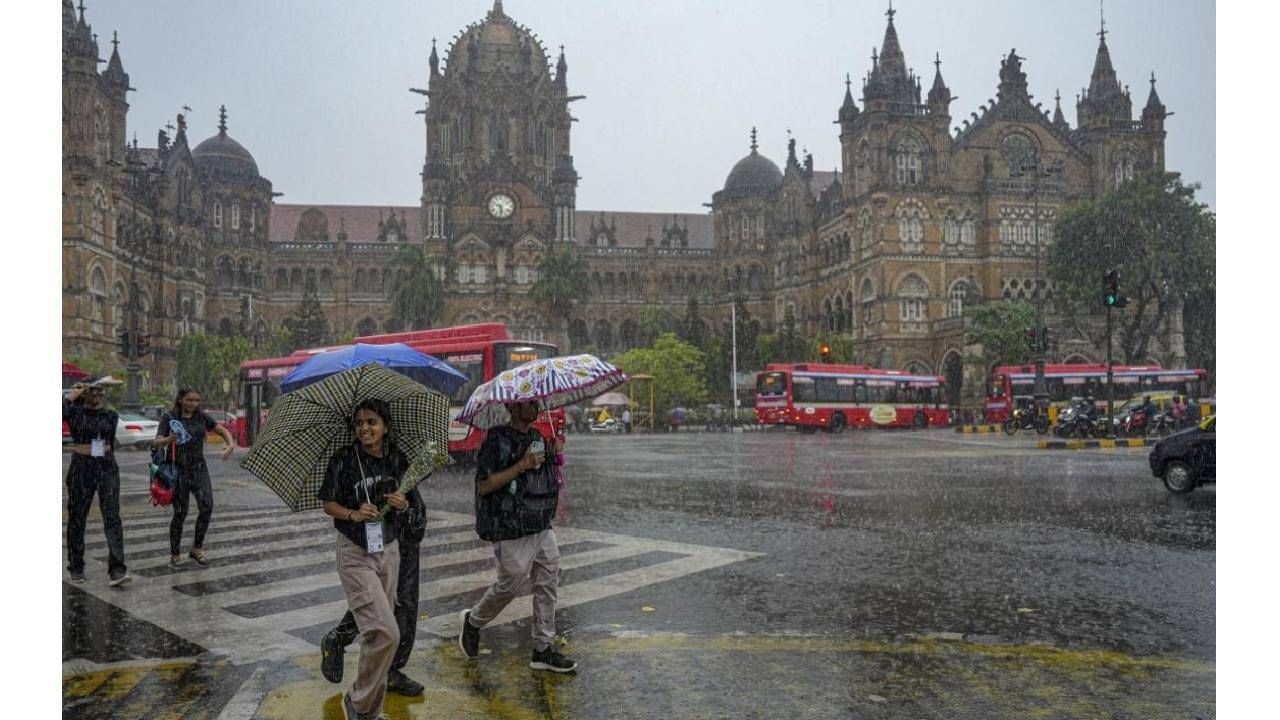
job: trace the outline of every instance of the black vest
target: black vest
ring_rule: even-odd
[[[557,508],[559,488],[553,468],[553,459],[549,454],[540,468],[527,471],[516,478],[517,491],[512,495],[507,485],[485,496],[476,493],[476,531],[481,539],[492,542],[515,539],[550,529]],[[526,453],[532,441],[541,437],[536,431],[523,435],[506,426],[501,426],[488,431],[485,444],[496,443],[496,461],[494,472],[513,466]],[[487,469],[478,466],[476,484],[485,479],[479,475]]]

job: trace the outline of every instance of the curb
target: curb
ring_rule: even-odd
[[[988,424],[984,425],[962,425],[955,428],[956,433],[993,433],[1002,432],[1002,426],[993,424]]]
[[[1039,449],[1066,449],[1070,450],[1108,448],[1130,448],[1152,446],[1158,442],[1158,438],[1128,438],[1123,439],[1075,440],[1057,441],[1041,440],[1038,444]]]

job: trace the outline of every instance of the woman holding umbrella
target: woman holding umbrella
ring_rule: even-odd
[[[386,402],[371,398],[358,404],[352,420],[357,442],[338,451],[331,460],[318,496],[326,514],[335,520],[337,572],[360,631],[361,648],[356,679],[342,701],[347,718],[376,718],[381,712],[387,688],[387,676],[400,640],[395,614],[399,559],[398,532],[400,513],[409,507],[409,501],[399,489],[401,480],[409,467],[409,461],[389,438],[391,412]],[[378,504],[385,501],[393,511],[382,517]]]

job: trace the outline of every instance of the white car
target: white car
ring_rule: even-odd
[[[131,447],[144,449],[151,445],[158,431],[159,423],[155,421],[138,414],[121,412],[119,416],[116,438],[117,446],[122,449]]]

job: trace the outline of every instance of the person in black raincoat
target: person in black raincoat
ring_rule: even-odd
[[[213,495],[211,479],[204,455],[205,438],[208,432],[217,432],[226,443],[222,455],[224,461],[234,453],[235,444],[230,432],[211,418],[200,408],[201,394],[192,388],[182,388],[178,392],[172,409],[161,417],[153,446],[159,448],[173,443],[178,474],[178,483],[172,501],[173,515],[170,527],[170,567],[180,567],[183,561],[180,549],[182,535],[191,495],[195,496],[198,509],[193,544],[189,557],[202,567],[208,564],[203,551],[203,542],[208,529],[213,508]]]
[[[426,514],[425,502],[416,486],[405,495],[409,502],[409,507],[398,525],[397,535],[400,546],[400,559],[394,615],[401,635],[387,678],[387,690],[404,696],[415,697],[423,694],[424,686],[404,674],[403,670],[413,649],[416,633],[419,602],[420,545],[425,535]],[[321,642],[322,655],[321,668],[323,676],[332,683],[341,683],[343,675],[344,650],[355,640],[359,632],[353,613],[349,609],[338,625],[327,632]]]
[[[84,538],[87,516],[96,492],[107,541],[109,585],[119,587],[131,581],[124,559],[122,524],[119,509],[120,478],[115,456],[118,413],[104,407],[104,392],[102,386],[77,384],[63,401],[63,420],[69,424],[73,454],[66,480],[68,491],[68,519],[67,528],[68,568],[72,583],[85,583]]]

